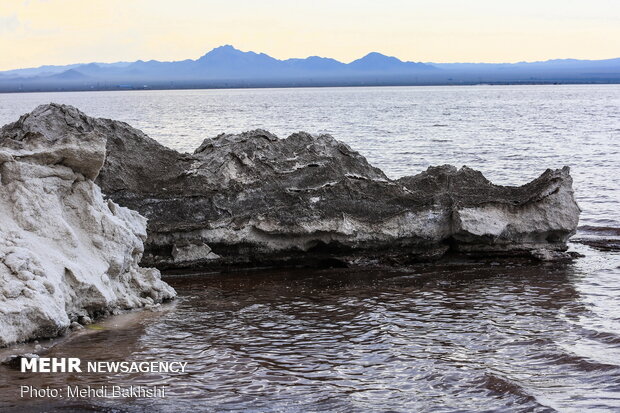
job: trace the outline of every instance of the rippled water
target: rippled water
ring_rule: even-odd
[[[620,288],[617,256],[579,247],[586,257],[574,264],[533,266],[520,263],[458,263],[420,266],[401,272],[335,270],[309,271],[299,270],[167,277],[181,298],[157,312],[136,313],[107,320],[99,330],[88,330],[56,344],[43,354],[53,357],[79,357],[85,360],[147,360],[188,361],[186,374],[87,374],[25,375],[0,365],[0,401],[9,409],[27,406],[54,411],[85,408],[108,411],[221,411],[231,410],[304,412],[309,411],[541,411],[618,411],[620,404]],[[167,399],[16,400],[17,386],[22,383],[59,388],[67,384],[169,385]]]
[[[179,293],[179,299],[155,312],[146,311],[116,317],[64,339],[41,343],[40,353],[51,356],[113,361],[150,360],[188,361],[186,374],[89,374],[25,375],[0,365],[0,411],[187,411],[446,411],[620,411],[620,251],[602,252],[582,244],[570,245],[585,256],[567,265],[533,265],[523,262],[452,262],[418,266],[401,271],[289,270],[166,277]],[[435,163],[468,164],[497,182],[515,184],[531,179],[548,167],[571,166],[583,215],[582,224],[595,227],[578,235],[593,237],[605,227],[620,228],[620,144],[620,86],[505,86],[132,92],[0,95],[0,123],[6,123],[43,102],[54,101],[74,104],[89,114],[125,120],[172,148],[191,151],[204,137],[262,127],[284,136],[296,130],[330,133],[349,144],[393,177],[416,173]],[[59,387],[69,384],[143,384],[168,386],[167,399],[132,399],[48,400],[18,399],[18,384]],[[0,351],[0,357],[34,348],[31,344]],[[607,229],[608,234],[620,235],[620,230]]]

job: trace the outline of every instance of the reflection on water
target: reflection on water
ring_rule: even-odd
[[[453,411],[474,410],[549,411],[580,411],[589,408],[612,411],[620,408],[620,286],[620,254],[599,252],[588,247],[575,245],[586,256],[573,264],[532,266],[520,262],[454,263],[417,266],[407,271],[299,270],[168,277],[181,298],[157,312],[142,312],[106,320],[103,330],[87,330],[49,348],[48,356],[117,361],[188,361],[188,371],[183,374],[85,374],[25,375],[0,365],[0,402],[10,409],[39,407],[51,411],[63,411],[67,408],[113,411],[211,411],[236,410],[265,411]],[[87,400],[59,400],[51,401],[15,400],[20,383],[42,386],[121,384],[167,385],[167,399]]]

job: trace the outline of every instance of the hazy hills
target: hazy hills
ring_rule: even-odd
[[[243,52],[231,46],[222,46],[212,50],[198,59],[171,62],[151,61],[75,64],[63,66],[45,66],[0,72],[0,92],[75,90],[160,89],[227,87],[308,86],[412,85],[425,84],[526,83],[620,83],[620,59],[596,60],[581,60],[569,59],[538,62],[505,64],[471,63],[433,63],[405,62],[396,58],[373,52],[348,64],[333,59],[314,56],[303,59],[278,60],[263,53]]]

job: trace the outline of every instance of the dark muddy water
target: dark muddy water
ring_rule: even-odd
[[[448,411],[618,411],[620,407],[620,312],[618,278],[620,274],[618,253],[602,253],[585,246],[573,245],[586,256],[573,264],[533,266],[523,262],[447,263],[439,265],[423,265],[399,271],[312,270],[264,271],[218,275],[171,276],[167,280],[179,291],[180,299],[159,309],[116,317],[62,340],[41,343],[40,353],[53,357],[79,357],[84,361],[188,361],[187,372],[176,374],[24,374],[0,365],[0,402],[8,410],[77,411],[294,411]],[[96,399],[35,399],[18,397],[18,386],[23,383],[40,387],[62,388],[67,385],[166,385],[166,398]],[[4,350],[4,354],[33,347]]]

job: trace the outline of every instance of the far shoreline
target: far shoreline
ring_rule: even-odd
[[[452,87],[475,86],[567,86],[620,85],[620,81],[608,82],[583,82],[493,82],[459,83],[435,83],[413,84],[380,84],[358,85],[289,85],[285,86],[269,85],[238,86],[186,87],[165,88],[153,87],[117,88],[68,89],[58,90],[46,89],[17,91],[19,90],[4,91],[0,91],[0,94],[23,94],[46,93],[64,93],[87,92],[125,92],[148,91],[178,91],[201,90],[246,90],[269,89],[316,89],[339,88],[371,88],[394,87],[434,87],[443,86]]]

